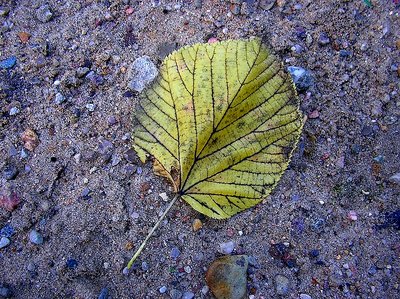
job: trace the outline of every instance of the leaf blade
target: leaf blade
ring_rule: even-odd
[[[143,156],[140,147],[155,158],[167,172],[179,169],[179,176],[177,190],[183,199],[195,209],[208,216],[216,218],[227,218],[258,203],[270,193],[287,167],[303,126],[302,116],[299,110],[299,102],[290,77],[283,71],[281,63],[258,39],[247,41],[230,41],[213,44],[198,44],[183,48],[171,54],[164,62],[160,80],[146,91],[141,109],[137,118],[145,130],[135,132],[135,142],[139,148],[139,154]],[[146,139],[149,144],[154,141],[169,144],[157,145],[146,145]],[[159,94],[168,94],[162,98]],[[166,111],[158,111],[164,107]],[[147,118],[140,114],[146,114]]]

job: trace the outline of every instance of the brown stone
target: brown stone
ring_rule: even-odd
[[[203,224],[201,220],[196,218],[197,219],[194,219],[192,226],[193,227],[193,231],[196,232],[202,228]]]
[[[248,257],[245,255],[238,255],[234,256],[224,256],[214,261],[209,267],[206,273],[206,282],[212,292],[217,299],[239,299],[246,298],[247,294],[247,277]]]
[[[22,140],[25,148],[30,151],[34,151],[34,150],[39,144],[39,139],[36,133],[31,129],[27,129],[22,135]]]
[[[28,41],[31,36],[28,32],[18,32],[18,37],[19,37],[21,42],[24,43],[28,42]]]

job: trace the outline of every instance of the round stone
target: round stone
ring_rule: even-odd
[[[278,295],[286,295],[289,293],[290,287],[290,283],[289,279],[285,276],[281,275],[277,275],[275,278],[276,291]]]
[[[29,234],[29,240],[34,244],[39,245],[43,244],[43,237],[40,233],[35,230],[32,230]]]
[[[0,242],[0,249],[3,248],[7,247],[10,243],[10,240],[6,237],[1,237]]]

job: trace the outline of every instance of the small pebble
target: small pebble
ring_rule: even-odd
[[[109,116],[107,120],[109,125],[111,126],[116,124],[117,122],[117,120],[115,116]]]
[[[1,17],[5,17],[9,14],[10,10],[8,7],[0,7],[0,15]]]
[[[185,272],[189,274],[193,271],[192,270],[190,266],[185,266],[184,269]]]
[[[170,294],[171,299],[181,299],[182,297],[182,292],[176,289],[172,289],[169,294]]]
[[[184,292],[184,293],[182,297],[182,299],[193,299],[195,295],[194,294],[193,292],[188,291]]]
[[[164,201],[169,201],[169,199],[168,195],[164,192],[160,193],[159,195],[162,199]]]
[[[291,49],[294,53],[301,54],[299,53],[303,52],[303,47],[301,47],[301,45],[296,44],[292,46]]]
[[[172,259],[176,259],[180,256],[181,252],[180,251],[177,247],[173,247],[171,251],[170,256]]]
[[[20,197],[14,192],[11,192],[11,194],[4,194],[0,195],[0,208],[3,208],[10,212],[11,212],[16,209],[21,201]]]
[[[230,10],[232,14],[237,15],[241,14],[240,13],[240,5],[236,4],[231,4],[230,6]]]
[[[351,52],[346,50],[343,50],[343,49],[339,51],[339,55],[342,57],[347,57],[351,55]]]
[[[400,172],[397,173],[393,175],[389,178],[389,181],[393,183],[400,184]]]
[[[41,6],[37,9],[36,14],[37,19],[43,23],[49,22],[52,18],[53,17],[53,13],[52,13],[48,4],[46,4]]]
[[[12,56],[4,60],[0,61],[0,68],[5,69],[9,69],[13,67],[16,63],[17,60],[15,56]]]
[[[111,158],[111,164],[113,167],[117,165],[121,162],[121,157],[117,154],[113,154]]]
[[[89,103],[85,105],[86,109],[88,109],[89,112],[93,112],[95,109],[96,105],[92,103]]]
[[[0,231],[0,237],[6,237],[8,238],[12,236],[15,232],[14,228],[9,224],[6,224]]]
[[[275,278],[275,281],[276,291],[278,295],[286,295],[289,293],[290,287],[290,283],[289,279],[285,276],[281,275],[277,275]]]
[[[203,224],[200,219],[196,219],[198,218],[194,219],[192,226],[194,232],[196,232],[200,230],[202,228]]]
[[[287,71],[291,74],[293,81],[296,86],[296,88],[300,90],[300,91],[304,91],[308,89],[312,86],[314,81],[312,76],[310,72],[307,70],[303,68],[294,66],[289,66]]]
[[[326,223],[324,219],[323,218],[319,218],[317,219],[311,223],[311,228],[314,232],[318,232],[318,233],[323,231],[324,228]]]
[[[78,262],[74,259],[68,259],[66,262],[66,266],[70,269],[74,269],[78,266]]]
[[[78,78],[82,78],[91,70],[87,67],[79,67],[76,71],[76,75]]]
[[[206,286],[203,286],[201,290],[201,292],[204,296],[205,295],[209,292],[209,288],[206,284]]]
[[[312,249],[309,253],[310,256],[313,257],[318,257],[320,253],[319,250],[315,249]]]
[[[148,271],[149,270],[149,266],[147,262],[143,261],[141,265],[142,270],[144,271]]]
[[[301,4],[295,4],[294,7],[295,10],[301,10],[303,7],[303,5]]]
[[[313,119],[319,118],[319,111],[317,110],[313,110],[310,114],[309,112],[308,118]]]
[[[361,135],[367,137],[367,136],[371,136],[374,132],[373,127],[371,126],[366,125],[365,127],[364,125],[361,131]]]
[[[319,38],[318,43],[323,46],[328,44],[330,43],[330,39],[326,33],[325,32],[321,32],[319,36]]]
[[[98,297],[98,299],[108,299],[109,297],[109,293],[108,288],[103,288],[101,291],[101,292]]]
[[[300,294],[299,298],[302,299],[312,299],[312,297],[310,295],[306,294]]]
[[[11,289],[0,284],[0,297],[3,298],[11,298],[13,294],[12,293]]]
[[[20,156],[21,159],[24,159],[28,157],[29,156],[25,149],[21,149]]]
[[[372,276],[372,275],[376,274],[378,270],[376,266],[374,265],[373,265],[369,268],[368,273],[368,274]]]
[[[378,163],[381,164],[384,162],[384,157],[385,156],[379,155],[375,157],[374,156],[373,160]]]
[[[219,249],[218,251],[223,254],[230,254],[232,253],[234,249],[236,244],[232,241],[227,241],[229,242],[221,243],[219,245]]]
[[[36,132],[31,129],[26,129],[22,135],[21,139],[22,139],[25,150],[26,149],[30,151],[34,151],[34,149],[38,146],[40,142]]]
[[[162,294],[163,294],[167,291],[167,287],[165,286],[163,286],[159,288],[159,292]]]
[[[17,176],[19,172],[17,168],[14,164],[7,164],[3,170],[3,178],[6,180],[14,180]]]
[[[19,108],[15,107],[12,107],[9,111],[9,115],[12,116],[13,116],[19,113],[20,112]]]
[[[32,230],[29,234],[29,240],[34,244],[39,245],[43,244],[43,237],[40,233],[35,230]]]
[[[129,269],[126,267],[125,267],[122,272],[124,276],[125,274],[126,276],[129,275]]]
[[[128,87],[136,91],[141,92],[145,87],[148,84],[154,80],[158,74],[157,68],[148,56],[143,56],[136,59],[133,64],[129,75],[130,79],[129,81]]]
[[[104,78],[100,75],[94,72],[95,71],[90,71],[86,76],[85,78],[89,80],[94,86],[98,86],[103,84],[104,82]]]
[[[259,2],[259,6],[261,9],[268,10],[272,9],[276,2],[276,0],[260,0]]]
[[[347,217],[349,220],[356,221],[357,219],[357,215],[355,211],[350,211],[347,215]]]
[[[0,242],[0,249],[3,248],[7,247],[10,243],[10,240],[6,237],[1,237]]]
[[[65,98],[61,93],[57,93],[55,97],[55,101],[54,102],[58,105],[62,104],[65,100]]]

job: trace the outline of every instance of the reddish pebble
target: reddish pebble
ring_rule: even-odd
[[[315,110],[311,112],[308,116],[310,119],[315,119],[319,117],[319,111],[317,110]]]
[[[350,211],[347,215],[347,217],[349,220],[356,221],[357,219],[357,215],[355,211]]]
[[[31,36],[29,33],[25,32],[18,32],[18,37],[19,37],[21,42],[24,43],[28,42],[28,41]]]
[[[229,238],[230,237],[234,236],[235,232],[234,229],[230,228],[228,228],[226,232],[226,234]]]
[[[16,209],[21,200],[17,195],[15,192],[11,192],[9,195],[5,194],[0,195],[0,207],[5,209],[10,212],[11,212]]]
[[[126,15],[131,15],[134,11],[135,10],[131,7],[128,7],[128,9],[127,7],[125,11]]]
[[[209,39],[208,42],[209,43],[211,44],[214,43],[218,42],[218,39],[214,37],[213,37]]]
[[[329,153],[324,153],[321,158],[322,160],[326,160],[330,157]]]

